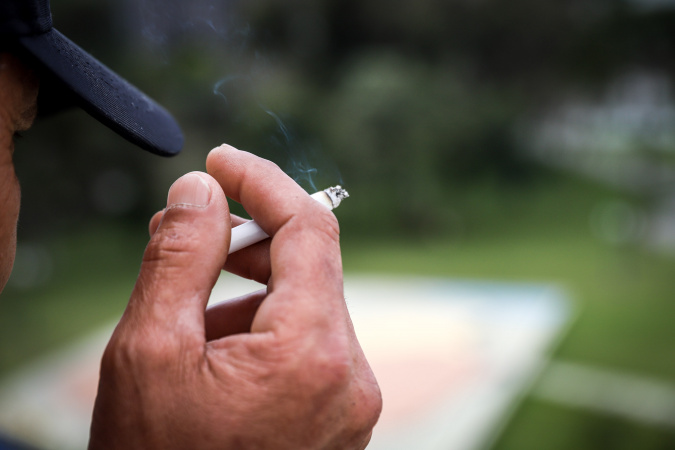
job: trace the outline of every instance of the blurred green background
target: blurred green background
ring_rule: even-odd
[[[38,123],[18,141],[15,159],[24,194],[16,267],[0,305],[0,375],[119,316],[132,287],[147,236],[147,220],[163,206],[168,186],[186,171],[203,170],[207,152],[223,141],[274,160],[308,190],[341,183],[350,191],[349,205],[339,209],[346,271],[428,275],[457,278],[556,282],[575,300],[578,316],[553,358],[675,383],[675,96],[675,2],[670,0],[584,1],[354,0],[257,0],[123,1],[53,0],[55,27],[170,109],[185,129],[186,145],[181,156],[164,160],[138,150],[78,110],[68,111]],[[675,448],[675,429],[578,409],[528,395],[495,445],[496,449]]]

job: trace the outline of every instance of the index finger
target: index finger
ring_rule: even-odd
[[[308,209],[317,209],[314,200],[296,183],[282,171],[272,162],[227,145],[223,145],[212,150],[209,154],[206,162],[207,172],[219,181],[227,197],[241,203],[254,220],[271,236],[296,213]]]
[[[272,239],[270,250],[273,290],[261,308],[254,324],[258,330],[270,330],[290,320],[297,329],[298,324],[325,326],[326,322],[335,323],[335,314],[345,314],[343,290],[341,259],[339,245],[339,228],[334,214],[307,194],[304,190],[273,163],[246,152],[240,151],[230,146],[224,145],[211,151],[207,159],[207,170],[220,184],[227,196],[241,203],[246,210]]]

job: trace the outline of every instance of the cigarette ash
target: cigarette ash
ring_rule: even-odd
[[[344,199],[350,197],[347,191],[339,185],[335,185],[337,186],[330,187],[324,190],[324,191],[328,196],[333,204],[333,208],[337,208]]]

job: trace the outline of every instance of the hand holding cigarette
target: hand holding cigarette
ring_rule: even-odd
[[[191,173],[179,179],[170,189],[167,208],[151,222],[152,237],[145,253],[140,274],[127,308],[104,354],[89,448],[256,448],[297,449],[301,448],[364,449],[382,406],[379,389],[355,336],[344,301],[338,225],[334,214],[306,193],[273,164],[225,145],[213,150],[207,160],[207,173]],[[241,203],[271,239],[269,244],[246,248],[228,257],[231,232],[226,196]],[[206,302],[222,267],[264,283],[273,279],[266,290],[227,302],[205,311]]]

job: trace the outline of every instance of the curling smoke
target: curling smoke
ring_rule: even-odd
[[[302,186],[306,184],[313,192],[318,191],[315,181],[318,170],[309,163],[307,152],[297,150],[297,145],[294,145],[295,140],[286,124],[280,119],[278,115],[271,111],[263,108],[266,113],[274,119],[277,125],[278,133],[282,136],[282,141],[273,137],[273,141],[285,149],[289,160],[287,173],[294,178],[295,181]]]
[[[139,17],[142,22],[143,35],[148,41],[165,50],[174,44],[191,39],[198,40],[203,43],[210,44],[222,41],[231,42],[239,35],[245,34],[248,27],[237,22],[237,2],[232,0],[142,0],[138,4]]]
[[[268,148],[256,150],[281,166],[287,174],[308,191],[313,192],[320,190],[326,186],[334,184],[343,184],[339,171],[326,155],[319,151],[319,145],[310,145],[295,134],[293,128],[275,112],[263,105],[260,100],[253,99],[244,101],[254,105],[254,109],[265,114],[273,124],[273,129],[267,140]],[[236,105],[226,92],[231,89],[235,92],[245,91],[243,83],[248,83],[246,87],[253,91],[252,96],[255,97],[259,94],[253,85],[253,76],[229,75],[214,84],[213,93],[224,101],[228,108],[234,109],[242,108],[238,111],[233,111],[235,117],[240,116],[247,107],[243,105]],[[254,125],[244,120],[238,119],[237,124],[244,127]],[[263,124],[263,130],[270,128]]]
[[[240,2],[233,0],[142,0],[138,3],[144,38],[163,52],[171,52],[189,42],[195,43],[200,50],[213,52],[214,60],[226,65],[235,64],[240,72],[223,77],[213,85],[212,92],[223,101],[232,119],[251,136],[255,136],[253,145],[243,142],[246,147],[277,163],[304,188],[313,192],[318,190],[317,186],[323,187],[336,184],[344,184],[336,166],[319,150],[319,146],[299,138],[286,120],[266,106],[259,89],[260,78],[270,75],[269,59],[250,45],[255,32],[242,18],[238,10]],[[263,117],[250,116],[244,119],[253,110],[264,113]],[[260,137],[267,137],[266,144],[261,144]],[[227,61],[221,59],[223,54],[228,55]],[[273,122],[265,125],[266,119]]]

